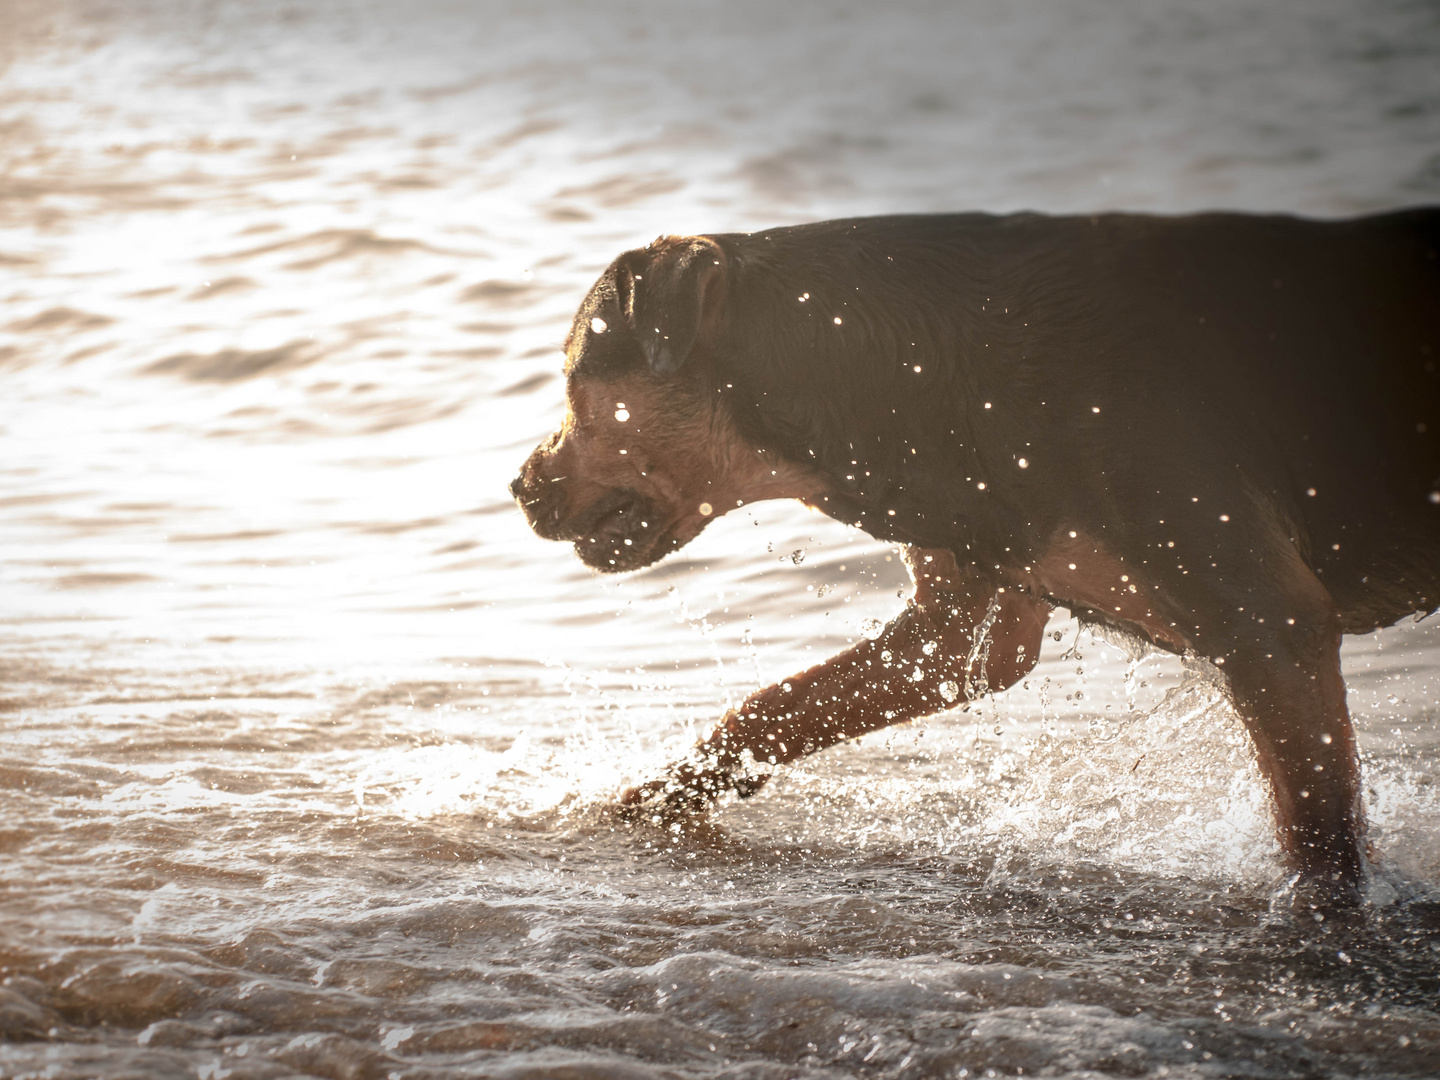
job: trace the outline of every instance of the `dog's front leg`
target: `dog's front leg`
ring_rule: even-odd
[[[1235,704],[1252,738],[1260,767],[1272,789],[1281,847],[1288,865],[1301,876],[1295,899],[1296,907],[1321,906],[1334,902],[1353,902],[1359,897],[1365,869],[1365,822],[1361,804],[1359,764],[1340,663],[1340,631],[1317,628],[1267,639],[1262,659],[1246,652],[1230,657],[1230,683]]]
[[[667,777],[625,791],[621,802],[636,805],[659,797],[668,809],[700,808],[730,789],[749,796],[767,777],[763,766],[784,763],[864,733],[935,712],[990,691],[1005,689],[1029,672],[1037,660],[1050,605],[1019,591],[1001,588],[989,575],[959,569],[950,551],[911,549],[904,554],[916,586],[915,596],[876,639],[861,642],[824,663],[751,695],[740,707],[729,712],[689,758],[671,765]]]
[[[1171,579],[1172,594],[1190,614],[1197,652],[1217,658],[1228,679],[1232,700],[1251,737],[1259,766],[1271,789],[1281,849],[1288,867],[1300,876],[1291,902],[1300,909],[1350,905],[1361,899],[1367,861],[1357,744],[1348,711],[1340,655],[1343,628],[1332,597],[1284,533],[1238,534],[1246,557],[1232,554],[1224,576]]]

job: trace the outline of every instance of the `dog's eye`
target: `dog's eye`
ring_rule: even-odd
[[[602,319],[598,317],[593,317],[590,324],[592,331],[597,334],[602,334],[606,332],[608,328],[607,323]]]

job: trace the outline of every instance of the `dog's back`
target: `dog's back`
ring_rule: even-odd
[[[910,542],[1012,551],[1039,547],[1062,519],[1084,520],[1111,506],[1121,517],[1094,526],[1123,531],[1136,517],[1173,518],[1179,489],[1207,508],[1259,503],[1288,532],[1335,599],[1347,632],[1364,632],[1440,602],[1440,211],[1428,208],[1344,221],[1216,213],[1170,219],[1118,214],[1078,217],[959,215],[868,218],[716,238],[731,261],[745,350],[721,348],[753,438],[853,480],[854,506],[843,512],[879,534]],[[866,518],[870,505],[897,509],[888,522]],[[986,484],[985,513],[976,513],[976,483]],[[1044,475],[1043,498],[1026,496]]]

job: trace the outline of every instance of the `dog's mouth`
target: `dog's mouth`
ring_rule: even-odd
[[[578,531],[574,543],[576,553],[585,564],[602,572],[619,573],[651,564],[678,545],[669,542],[669,517],[655,500],[630,489],[616,489],[599,500],[589,516],[589,526]]]

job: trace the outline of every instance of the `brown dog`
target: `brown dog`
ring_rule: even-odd
[[[1365,871],[1358,763],[1338,657],[1342,633],[1365,633],[1440,603],[1440,209],[1424,209],[1335,223],[1221,213],[1188,217],[907,216],[828,222],[751,234],[664,238],[618,257],[584,299],[565,346],[569,416],[525,464],[512,489],[539,535],[572,542],[585,563],[606,573],[643,567],[690,541],[718,514],[758,499],[794,498],[906,548],[916,596],[879,637],[751,697],[664,779],[627,792],[624,801],[684,807],[760,783],[748,762],[782,762],[1018,681],[1033,665],[1053,605],[1221,665],[1271,787],[1284,855],[1306,882],[1352,896]]]

